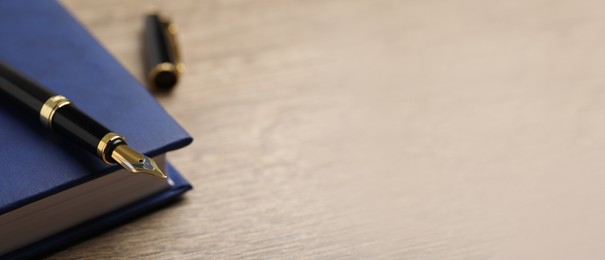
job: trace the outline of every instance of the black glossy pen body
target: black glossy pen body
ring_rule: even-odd
[[[146,16],[145,33],[145,40],[148,61],[147,68],[152,69],[155,65],[163,63],[176,63],[176,58],[170,45],[170,40],[165,29],[165,23],[161,19],[158,14],[150,14]]]
[[[178,77],[178,73],[176,68],[178,59],[174,44],[167,30],[168,23],[164,22],[157,12],[146,16],[145,23],[145,31],[144,38],[146,62],[146,68],[149,84],[154,88],[161,90],[167,90],[171,88],[177,83]]]
[[[56,95],[55,93],[36,82],[30,80],[25,76],[16,71],[4,64],[0,62],[0,94],[9,99],[15,104],[19,106],[23,111],[32,116],[38,116],[40,109],[46,100],[51,97]]]
[[[76,142],[87,151],[91,153],[96,154],[97,147],[100,140],[111,131],[79,110],[79,109],[72,104],[70,104],[58,110],[54,116],[52,123],[52,130]]]
[[[87,151],[96,154],[98,145],[101,139],[111,131],[78,109],[72,102],[53,111],[52,117],[50,123],[46,122],[46,126],[50,127],[54,131],[65,137],[77,143]],[[37,119],[41,118],[41,111],[45,103],[52,97],[57,97],[55,93],[36,82],[21,74],[15,71],[7,65],[0,63],[0,94],[12,100],[14,104],[19,106],[23,109],[27,110],[27,114]],[[44,125],[45,121],[40,123]]]

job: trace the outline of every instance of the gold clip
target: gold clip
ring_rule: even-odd
[[[178,28],[171,20],[166,17],[162,15],[158,14],[163,25],[170,42],[170,46],[174,54],[176,71],[178,75],[182,74],[185,70],[185,66],[181,59],[181,55],[179,47],[177,40]]]

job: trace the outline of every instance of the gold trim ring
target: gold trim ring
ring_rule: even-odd
[[[108,144],[118,139],[120,139],[125,142],[125,138],[115,133],[111,132],[105,135],[99,142],[97,146],[97,155],[107,164],[114,164],[108,160],[105,155],[105,151],[108,147]]]
[[[56,95],[47,99],[40,109],[40,121],[42,124],[52,130],[52,121],[55,114],[58,109],[71,103],[66,97],[60,95]]]
[[[159,64],[158,64],[151,69],[148,75],[148,79],[149,83],[153,88],[158,88],[155,84],[155,79],[159,74],[163,72],[167,72],[174,73],[175,77],[177,77],[177,81],[179,73],[176,66],[173,64],[168,62],[164,62]]]

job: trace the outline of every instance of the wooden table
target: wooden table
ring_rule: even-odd
[[[168,157],[195,187],[180,202],[54,254],[52,258],[143,258],[147,259],[220,258],[289,259],[293,258],[424,259],[483,259],[493,256],[508,259],[596,258],[605,254],[599,243],[605,238],[605,103],[605,18],[601,1],[532,1],[510,0],[480,1],[311,0],[213,1],[154,1],[180,25],[180,40],[188,70],[172,94],[157,99],[196,138],[192,145]],[[140,34],[148,1],[88,1],[62,1],[136,77],[143,79]]]

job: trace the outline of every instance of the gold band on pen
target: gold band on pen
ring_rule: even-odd
[[[170,47],[172,48],[175,60],[174,62],[176,67],[176,75],[179,76],[183,73],[185,69],[185,65],[182,61],[181,56],[179,45],[177,41],[178,28],[174,23],[170,21],[166,18],[164,18],[164,22],[166,29],[170,42]]]
[[[160,73],[167,72],[171,73],[175,75],[175,77],[178,77],[178,74],[177,67],[173,64],[169,62],[165,62],[158,64],[151,69],[148,76],[149,84],[153,87],[158,87],[156,86],[155,85],[155,79]]]
[[[40,121],[42,124],[52,130],[52,121],[55,114],[58,109],[71,103],[72,102],[65,97],[60,95],[56,95],[47,99],[40,109]]]
[[[115,133],[111,132],[105,135],[99,142],[97,146],[97,155],[107,164],[114,164],[106,158],[106,149],[108,148],[108,144],[118,139],[120,139],[125,142],[125,138]]]

